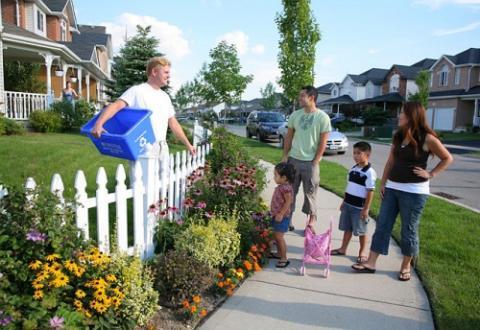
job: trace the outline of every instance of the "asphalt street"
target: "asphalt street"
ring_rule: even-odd
[[[448,147],[454,158],[454,163],[445,171],[431,181],[430,188],[432,194],[443,197],[454,202],[462,204],[480,211],[480,158],[476,158],[467,156],[464,149],[452,147]],[[372,143],[372,149],[371,162],[380,179],[382,175],[390,147],[388,144]],[[351,147],[359,138],[349,137],[349,151],[342,155],[325,155],[324,159],[341,164],[345,167],[349,168],[354,165],[351,152]],[[237,125],[226,125],[225,127],[231,132],[240,136],[245,136],[245,126]],[[429,167],[432,168],[438,162],[438,158],[429,159]],[[272,140],[270,144],[275,146],[279,146],[278,141]]]

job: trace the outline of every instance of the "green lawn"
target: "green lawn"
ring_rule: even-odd
[[[428,294],[433,309],[436,326],[440,329],[478,329],[480,324],[480,215],[467,209],[449,203],[434,197],[430,197],[427,203],[420,226],[421,249],[417,264],[417,269]],[[335,163],[324,160],[321,164],[321,186],[343,197],[347,169]],[[281,150],[271,146],[263,144],[251,139],[241,138],[242,142],[249,152],[259,158],[275,164],[281,159]],[[376,216],[379,210],[380,202],[379,194],[376,194],[372,207],[372,216]],[[400,238],[398,220],[393,235],[397,240]]]
[[[440,139],[444,142],[468,141],[480,141],[480,133],[461,133],[443,132],[439,132]]]

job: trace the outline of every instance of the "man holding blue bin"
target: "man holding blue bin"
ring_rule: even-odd
[[[148,61],[146,69],[148,78],[147,82],[137,85],[131,87],[122,94],[117,100],[106,107],[96,122],[91,132],[93,136],[99,138],[103,132],[106,132],[103,125],[119,111],[126,107],[145,109],[152,111],[151,120],[152,126],[159,149],[155,145],[154,148],[160,154],[160,152],[168,152],[168,146],[166,142],[166,137],[168,126],[172,130],[173,134],[184,144],[189,152],[193,155],[195,154],[195,149],[189,141],[180,125],[175,117],[175,112],[170,97],[161,88],[168,85],[170,76],[170,61],[163,57],[153,57]]]

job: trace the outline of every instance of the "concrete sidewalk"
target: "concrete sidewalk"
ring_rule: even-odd
[[[299,271],[303,254],[303,241],[302,232],[305,225],[306,216],[296,211],[293,221],[297,230],[286,234],[290,264],[286,269],[275,269],[275,260],[270,260],[263,270],[245,281],[239,289],[212,315],[207,319],[200,329],[371,329],[433,329],[434,325],[428,299],[416,274],[412,274],[412,279],[408,282],[402,282],[397,279],[401,258],[400,249],[392,239],[390,246],[390,255],[379,259],[376,274],[356,274],[350,267],[355,261],[358,251],[358,238],[353,238],[349,247],[348,256],[333,257],[330,275],[327,279],[323,278],[323,265],[307,265],[307,275],[300,276]],[[319,220],[316,226],[316,232],[324,232],[328,227],[330,219],[334,220],[333,229],[332,249],[340,246],[342,234],[338,229],[339,206],[342,201],[339,197],[320,188],[318,195],[319,205]],[[261,196],[269,202],[276,184],[273,181],[273,165],[264,163],[267,170],[268,185]],[[297,197],[297,205],[302,205],[304,195],[300,192]],[[374,232],[375,221],[371,221],[369,228],[370,235]]]

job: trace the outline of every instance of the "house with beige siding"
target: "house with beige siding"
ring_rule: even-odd
[[[464,130],[469,127],[480,127],[480,48],[471,48],[454,55],[443,55],[430,67],[431,77],[430,95],[427,113],[429,122],[432,127],[437,130],[454,131]]]
[[[9,119],[26,120],[31,112],[38,109],[44,110],[52,101],[61,99],[62,91],[68,81],[70,81],[80,97],[86,100],[102,105],[106,100],[105,93],[105,83],[110,77],[110,63],[113,57],[112,51],[111,38],[106,32],[105,27],[81,25],[77,21],[73,0],[1,0],[1,9],[2,23],[1,40],[3,47],[2,65],[8,62],[19,61],[27,63],[37,63],[42,66],[38,79],[45,84],[44,93],[30,93],[26,91],[8,91],[0,86],[0,93],[3,97],[3,111]]]

